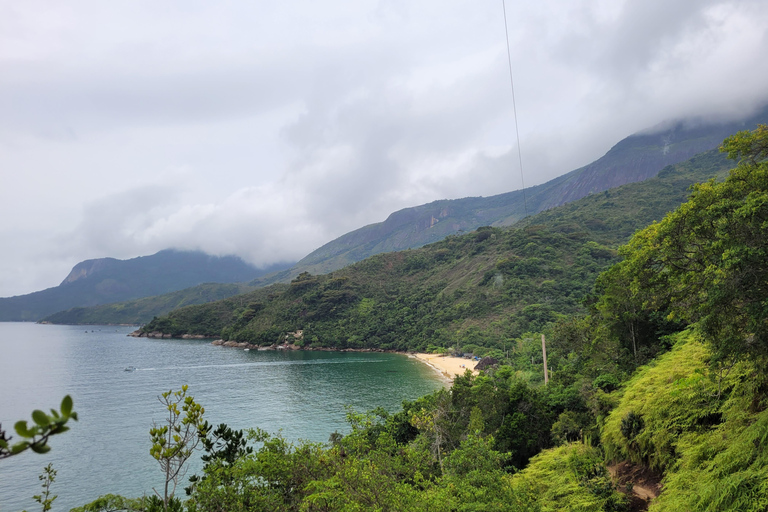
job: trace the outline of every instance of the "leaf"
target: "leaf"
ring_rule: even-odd
[[[11,453],[15,455],[23,451],[29,446],[29,442],[24,441],[14,444],[11,448]]]
[[[34,437],[34,432],[30,431],[25,420],[20,420],[14,424],[14,429],[18,435],[22,437],[29,438]]]
[[[73,406],[73,401],[70,395],[66,395],[63,399],[61,405],[61,412],[64,417],[68,417],[71,415]]]
[[[43,445],[31,444],[30,447],[35,453],[42,454],[49,452],[52,448],[46,444]]]
[[[32,417],[36,424],[42,427],[46,427],[50,424],[51,420],[43,411],[39,410],[34,410],[32,413]]]

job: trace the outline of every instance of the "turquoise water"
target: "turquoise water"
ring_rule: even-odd
[[[161,486],[161,474],[156,461],[149,454],[149,429],[153,421],[162,422],[164,412],[156,397],[162,392],[188,384],[190,394],[206,408],[206,418],[213,426],[223,422],[236,429],[258,427],[273,433],[281,429],[285,438],[326,442],[333,431],[346,432],[345,406],[361,411],[381,407],[396,411],[404,400],[417,398],[443,385],[438,375],[426,365],[400,354],[319,352],[249,351],[213,346],[205,340],[152,340],[125,336],[134,328],[109,326],[93,327],[38,325],[27,323],[0,323],[0,424],[11,434],[15,420],[30,419],[31,410],[57,408],[64,394],[71,394],[81,421],[72,424],[71,431],[51,439],[52,451],[44,455],[26,453],[0,461],[0,510],[7,512],[40,507],[30,498],[41,491],[37,476],[49,461],[59,472],[51,491],[59,496],[53,510],[68,510],[110,492],[133,497],[152,493],[152,486]],[[126,366],[136,366],[136,371],[124,372]],[[190,474],[201,465],[197,459]]]

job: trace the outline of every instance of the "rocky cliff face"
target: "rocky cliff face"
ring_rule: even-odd
[[[96,259],[86,260],[76,264],[66,278],[62,281],[62,285],[75,282],[76,281],[93,275],[108,268],[116,262],[119,261],[113,258],[102,258]]]

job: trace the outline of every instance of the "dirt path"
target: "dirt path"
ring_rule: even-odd
[[[650,502],[657,497],[661,491],[661,477],[646,467],[625,462],[620,463],[608,466],[609,473],[618,486],[620,492],[628,493],[630,486],[632,490],[631,503],[631,512],[641,512],[647,510]]]

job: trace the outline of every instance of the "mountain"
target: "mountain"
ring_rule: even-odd
[[[379,253],[415,248],[440,240],[449,235],[473,230],[481,226],[504,226],[513,224],[526,216],[526,208],[529,215],[625,184],[643,181],[655,176],[664,167],[687,160],[695,155],[718,147],[724,138],[740,130],[753,129],[758,123],[768,123],[768,106],[757,113],[746,118],[726,123],[709,123],[702,121],[682,121],[663,124],[625,138],[609,150],[604,156],[592,163],[538,186],[488,197],[472,197],[450,200],[441,200],[394,212],[383,222],[369,225],[348,233],[320,247],[301,260],[291,269],[258,280],[252,284],[264,285],[273,282],[285,282],[304,271],[316,274],[327,273]]]
[[[653,220],[659,220],[663,214],[683,201],[691,184],[714,177],[731,166],[724,156],[715,150],[700,154],[686,162],[665,168],[654,178],[594,194],[577,201],[545,211],[520,221],[515,227],[523,227],[539,224],[551,230],[574,237],[584,237],[591,241],[611,247],[628,240],[631,234]],[[43,320],[51,323],[72,324],[142,324],[150,321],[153,317],[166,315],[176,308],[233,297],[230,303],[236,303],[242,299],[232,296],[249,291],[245,285],[240,292],[231,285],[204,285],[155,297],[149,297],[130,301],[85,308],[75,308],[48,316]],[[290,271],[286,270],[271,275],[270,279],[280,276],[287,281],[292,277]]]
[[[192,287],[160,295],[135,299],[128,301],[85,307],[76,307],[41,318],[40,323],[79,325],[106,325],[129,324],[138,325],[148,323],[153,317],[164,315],[175,309],[190,305],[202,304],[220,300],[237,295],[253,291],[254,287],[241,283],[205,283]]]
[[[667,165],[684,161],[696,154],[717,147],[726,136],[768,120],[768,107],[751,117],[730,123],[677,122],[658,126],[623,139],[597,161],[538,186],[489,197],[474,197],[452,200],[442,200],[394,212],[383,222],[369,225],[346,234],[322,246],[308,255],[291,268],[261,274],[248,284],[254,288],[280,282],[286,283],[301,273],[322,274],[334,271],[376,254],[420,247],[483,226],[507,226],[526,218],[526,207],[529,214],[534,214],[629,183],[641,182],[656,175]],[[166,314],[175,306],[201,303],[208,297],[220,299],[234,294],[233,289],[190,290],[187,298],[183,293],[130,304],[117,304],[103,307],[96,311],[61,311],[75,306],[83,307],[89,304],[70,304],[54,311],[62,313],[45,319],[55,323],[143,323],[155,316]],[[104,259],[77,265],[66,281],[87,275],[108,264]],[[0,298],[0,319],[7,319],[3,315],[3,304]],[[593,223],[601,221],[597,218],[584,220]],[[25,319],[37,319],[26,314]]]
[[[87,260],[77,264],[59,286],[25,295],[4,298],[0,298],[0,321],[36,321],[48,315],[75,307],[84,307],[158,295],[187,288],[208,282],[223,283],[245,282],[277,269],[273,267],[264,270],[255,268],[236,256],[219,257],[193,251],[164,250],[153,255],[124,260],[109,258]]]
[[[417,249],[378,254],[326,275],[301,274],[288,285],[275,285],[218,302],[182,308],[145,325],[143,332],[159,332],[176,336],[187,334],[221,336],[228,340],[269,346],[285,338],[288,333],[303,331],[303,337],[297,344],[343,348],[370,348],[408,350],[424,350],[459,345],[466,353],[478,346],[502,348],[503,341],[534,331],[563,316],[583,312],[582,301],[591,291],[597,275],[618,260],[615,249],[638,229],[658,220],[686,200],[690,184],[725,175],[733,164],[716,151],[706,152],[686,162],[665,168],[657,177],[639,183],[627,184],[542,213],[511,227],[480,227],[477,231],[447,238]]]

